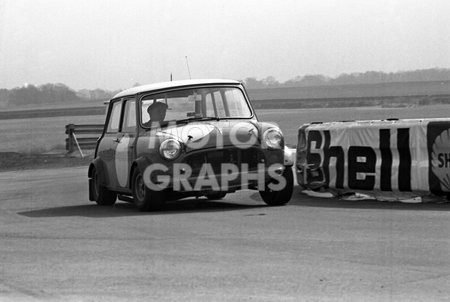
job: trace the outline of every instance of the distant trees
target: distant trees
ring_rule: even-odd
[[[320,86],[343,85],[374,84],[381,83],[404,82],[450,81],[450,69],[433,68],[428,69],[390,73],[379,72],[375,71],[369,71],[362,73],[345,73],[333,78],[318,74],[298,76],[281,83],[272,76],[269,76],[260,80],[254,77],[249,77],[243,80],[247,88],[252,89],[294,87],[305,87]],[[75,102],[92,101],[104,101],[113,97],[119,91],[111,91],[100,89],[95,89],[91,90],[85,89],[76,91],[61,83],[55,84],[46,84],[38,86],[31,85],[10,89],[0,89],[0,108],[44,104],[59,104]],[[137,82],[134,86],[140,85]]]
[[[57,84],[47,84],[39,86],[37,90],[40,90],[39,96],[40,98],[37,102],[43,103],[47,102],[52,103],[72,102],[80,100],[76,94],[76,92],[63,84],[59,83]]]
[[[89,90],[85,89],[77,92],[65,85],[60,83],[54,84],[46,84],[38,86],[31,85],[27,85],[9,90],[5,89],[0,89],[0,107],[15,107],[31,105],[50,104],[60,104],[84,101],[104,101],[109,99],[117,92],[113,92],[100,89]]]
[[[8,103],[9,90],[5,89],[0,89],[0,108],[3,108],[7,107]]]
[[[85,100],[99,100],[104,101],[109,99],[117,93],[117,91],[114,91],[114,92],[101,89],[87,90],[89,89],[85,89],[77,91],[77,96]]]
[[[250,77],[243,80],[243,81],[246,85],[248,88],[255,89],[262,88],[266,88],[263,82],[264,81],[259,81],[254,77]]]
[[[411,71],[405,71],[392,73],[388,73],[373,71],[369,71],[362,73],[345,73],[333,78],[327,77],[323,75],[312,75],[298,76],[283,83],[280,83],[272,76],[259,80],[253,77],[250,77],[243,80],[246,85],[249,89],[282,87],[306,87],[317,86],[340,85],[369,84],[400,82],[415,82],[438,81],[450,81],[450,69],[434,68],[430,69],[427,69]]]
[[[66,85],[58,83],[59,84],[48,84],[42,85],[37,87],[33,85],[28,85],[10,90],[7,96],[7,102],[9,106],[15,106],[32,105],[48,103],[51,104],[62,103],[66,103],[80,100],[76,93],[68,87]]]

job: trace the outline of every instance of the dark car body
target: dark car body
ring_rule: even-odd
[[[264,201],[270,205],[281,205],[288,202],[292,194],[292,168],[284,166],[284,140],[280,130],[275,124],[259,122],[252,108],[243,85],[239,82],[230,80],[190,80],[155,84],[131,88],[116,95],[110,100],[103,134],[98,141],[94,159],[89,167],[89,199],[103,205],[113,205],[117,198],[135,203],[141,211],[159,209],[165,201],[190,196],[205,196],[211,199],[221,199],[228,193],[243,189],[254,189],[259,190]],[[157,122],[148,119],[147,114],[156,103],[167,109],[165,119]],[[273,189],[269,185],[279,183],[282,177],[286,184]]]

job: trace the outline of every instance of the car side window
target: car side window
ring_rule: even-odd
[[[135,132],[136,128],[136,111],[135,100],[127,100],[125,104],[123,121],[122,128],[122,132],[126,132],[130,133]]]
[[[117,133],[119,129],[120,120],[121,114],[122,101],[116,101],[112,106],[111,113],[109,117],[109,120],[107,130],[108,133]]]

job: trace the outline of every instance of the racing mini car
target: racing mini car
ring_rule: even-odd
[[[103,132],[98,140],[95,152],[95,156],[88,169],[89,189],[89,199],[100,205],[113,205],[117,199],[133,203],[142,211],[156,210],[161,209],[166,201],[193,196],[215,200],[224,198],[226,194],[245,189],[258,190],[264,202],[271,206],[284,205],[291,199],[293,188],[293,173],[290,161],[285,162],[284,140],[282,132],[275,124],[258,121],[242,83],[231,80],[187,80],[161,83],[135,87],[119,93],[110,100]]]

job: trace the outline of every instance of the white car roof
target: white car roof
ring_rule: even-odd
[[[134,87],[123,91],[115,95],[113,99],[126,96],[133,95],[144,92],[148,92],[153,90],[157,90],[182,86],[198,85],[217,84],[240,84],[240,82],[235,80],[219,79],[197,79],[193,80],[185,80],[166,82],[157,83],[140,86]]]

